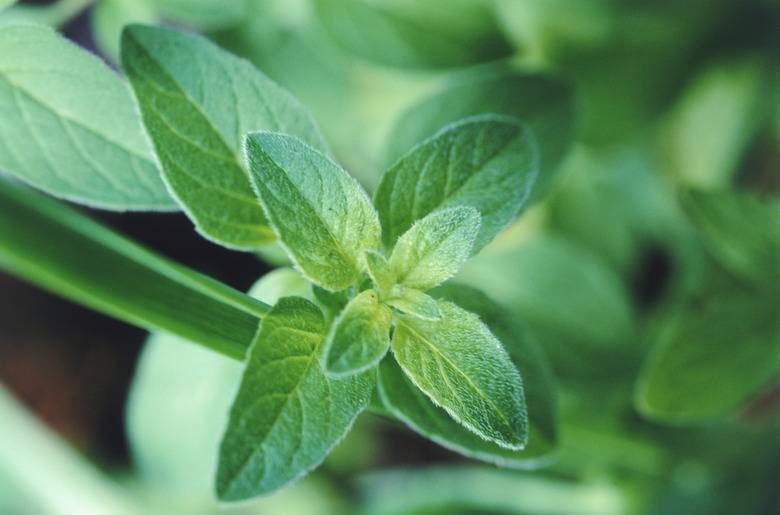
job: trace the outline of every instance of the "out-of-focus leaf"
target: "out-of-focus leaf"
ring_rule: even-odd
[[[251,2],[244,0],[154,0],[155,9],[165,18],[183,24],[194,26],[203,31],[223,30],[244,22],[249,12]]]
[[[764,198],[748,193],[736,193],[724,191],[703,191],[691,190],[685,198],[685,204],[694,221],[703,234],[714,255],[722,265],[739,276],[752,282],[759,287],[776,292],[780,291],[780,198]]]
[[[656,420],[675,423],[697,423],[721,420],[734,414],[751,397],[780,373],[780,305],[777,298],[761,296],[749,291],[725,291],[710,299],[702,306],[692,306],[681,314],[676,322],[657,343],[646,363],[637,385],[635,406],[646,416]]]
[[[100,0],[92,9],[90,19],[92,26],[92,33],[96,43],[102,54],[115,63],[119,62],[121,32],[124,26],[133,23],[155,23],[159,21],[159,16],[153,7],[154,3],[150,0]]]
[[[318,15],[331,37],[349,51],[368,60],[387,65],[412,68],[465,66],[509,56],[513,51],[499,31],[489,2],[478,0],[427,0],[423,2],[412,0],[317,0],[316,5]]]
[[[517,72],[501,68],[489,68],[476,70],[457,76],[445,85],[442,90],[409,109],[394,127],[388,149],[388,160],[392,162],[409,151],[413,146],[432,136],[445,126],[463,118],[489,113],[513,116],[529,126],[534,134],[539,154],[539,173],[531,193],[531,201],[540,199],[553,183],[558,164],[565,155],[573,139],[574,125],[574,102],[571,88],[560,79],[549,75]]]
[[[175,210],[177,206],[160,177],[147,142],[127,84],[95,56],[76,47],[49,28],[31,25],[10,25],[0,29],[0,167],[52,195],[95,207],[117,210]]]

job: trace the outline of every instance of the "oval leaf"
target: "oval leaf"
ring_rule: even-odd
[[[122,68],[132,84],[146,130],[151,140],[166,182],[201,234],[215,242],[231,248],[253,250],[276,239],[255,196],[243,164],[241,148],[243,135],[250,130],[278,130],[293,134],[324,150],[326,146],[309,113],[284,90],[263,75],[248,62],[222,50],[204,38],[164,28],[133,25],[123,31],[121,45]]]
[[[258,196],[276,232],[291,258],[306,276],[320,286],[335,291],[345,288],[357,280],[363,267],[359,260],[365,251],[378,249],[380,228],[377,216],[366,194],[355,180],[326,156],[296,138],[278,133],[256,132],[249,134],[246,141],[247,161]]]
[[[393,352],[398,362],[417,387],[436,403],[441,406],[459,422],[482,437],[510,449],[523,449],[527,439],[527,415],[520,376],[499,342],[476,316],[448,302],[439,301],[438,305],[442,315],[441,320],[431,321],[408,315],[399,315],[392,342]]]
[[[558,166],[572,142],[574,135],[574,102],[572,88],[558,78],[549,75],[521,73],[500,67],[492,69],[481,68],[458,75],[439,92],[410,108],[393,130],[388,155],[390,162],[395,161],[420,142],[431,137],[447,125],[467,117],[491,113],[513,116],[521,120],[530,127],[536,137],[539,153],[539,174],[534,185],[529,202],[538,200],[553,184]]]
[[[419,290],[408,288],[402,285],[396,285],[391,290],[390,298],[385,302],[389,305],[405,313],[414,315],[421,318],[429,320],[437,320],[441,317],[441,313],[435,300]]]
[[[179,208],[161,179],[146,140],[128,86],[98,58],[80,49],[59,36],[50,28],[25,25],[3,27],[0,31],[0,167],[54,196],[95,207],[116,210],[174,210]]]
[[[480,212],[482,224],[472,250],[475,254],[513,220],[528,197],[537,174],[537,153],[535,140],[529,130],[512,118],[487,115],[467,119],[454,123],[413,149],[384,174],[374,196],[374,204],[380,215],[383,244],[391,249],[398,238],[409,230],[415,222],[442,207],[469,206]]]
[[[323,355],[326,371],[332,375],[342,375],[353,374],[364,371],[376,365],[386,353],[390,344],[390,327],[392,319],[392,311],[385,305],[379,303],[376,293],[372,290],[366,290],[350,301],[332,326],[324,347]]]
[[[322,370],[318,357],[326,329],[324,316],[316,305],[301,297],[282,297],[263,320],[251,350],[238,393],[232,407],[226,432],[221,443],[216,483],[217,495],[222,501],[238,501],[270,493],[288,484],[318,465],[348,430],[356,416],[369,402],[375,383],[374,371],[339,379],[328,378]]]
[[[435,211],[415,224],[397,241],[389,262],[399,284],[412,288],[424,291],[451,277],[469,256],[480,227],[480,215],[475,209],[463,206]]]

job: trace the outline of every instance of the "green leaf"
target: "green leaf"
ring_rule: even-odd
[[[435,300],[421,291],[401,285],[395,285],[390,291],[389,298],[385,300],[387,304],[405,313],[414,315],[427,320],[437,320],[441,317],[441,313]]]
[[[416,223],[398,239],[389,262],[399,284],[412,288],[424,291],[451,277],[469,256],[480,228],[480,214],[474,208],[462,206],[434,211]]]
[[[682,313],[677,321],[657,343],[647,360],[637,385],[635,401],[638,410],[651,419],[682,424],[710,422],[731,416],[780,373],[780,304],[775,297],[767,298],[748,291],[724,291],[701,306],[694,306]]]
[[[531,128],[536,139],[539,155],[538,167],[539,172],[531,194],[530,201],[538,200],[546,193],[554,182],[558,166],[574,138],[574,101],[571,87],[559,78],[545,74],[532,74],[515,72],[501,67],[481,68],[458,75],[447,83],[440,91],[410,108],[391,132],[393,136],[388,148],[388,158],[391,163],[409,151],[413,146],[435,134],[445,126],[463,118],[490,113],[513,116],[521,120]]]
[[[121,45],[122,68],[129,78],[141,111],[143,121],[162,169],[164,179],[197,228],[206,237],[229,248],[254,249],[274,241],[275,236],[253,192],[242,158],[242,138],[247,131],[267,129],[283,131],[300,137],[321,149],[327,148],[312,119],[306,110],[285,91],[256,70],[249,62],[229,54],[202,37],[157,27],[130,25],[123,31]]]
[[[378,290],[380,294],[383,298],[389,294],[391,288],[398,283],[396,277],[387,260],[381,253],[373,251],[368,251],[365,255],[367,270]]]
[[[502,36],[495,19],[491,6],[485,2],[469,0],[428,0],[424,2],[413,0],[317,0],[316,5],[318,17],[333,38],[346,49],[364,58],[383,64],[402,67],[439,67],[466,66],[511,55],[513,49]]]
[[[101,53],[115,63],[119,63],[120,49],[120,38],[123,27],[132,23],[157,23],[160,19],[154,4],[151,0],[135,0],[131,3],[124,0],[100,0],[92,9],[90,13],[90,19],[93,37]]]
[[[175,210],[177,206],[161,179],[146,140],[128,86],[98,58],[78,48],[48,28],[29,25],[13,25],[0,28],[0,167],[54,196],[100,208],[118,210]]]
[[[448,302],[439,301],[438,305],[442,315],[441,320],[429,321],[408,315],[399,315],[392,343],[393,352],[398,362],[418,388],[455,418],[459,422],[482,437],[510,449],[522,449],[527,441],[527,415],[520,376],[500,343],[478,317]]]
[[[489,242],[508,224],[513,220],[528,197],[537,174],[537,155],[536,144],[530,131],[514,119],[489,115],[466,119],[454,123],[413,149],[384,174],[374,196],[374,204],[380,215],[383,244],[391,249],[398,238],[412,227],[414,222],[443,207],[470,206],[480,212],[482,224],[471,253],[476,253]]]
[[[685,198],[685,204],[694,221],[702,232],[706,242],[720,263],[735,274],[761,287],[780,290],[780,200],[776,198],[763,198],[754,194],[719,191],[714,192],[691,190]]]
[[[209,31],[226,30],[245,21],[251,14],[251,3],[244,0],[154,0],[153,5],[165,19],[174,21],[187,26],[194,26],[200,31]]]
[[[0,0],[0,10],[6,9],[8,7],[16,3],[17,0]]]
[[[339,376],[355,374],[374,367],[386,353],[390,344],[390,328],[392,320],[392,312],[387,306],[378,302],[377,294],[372,290],[366,290],[358,295],[348,303],[339,317],[332,325],[323,350],[323,360],[328,374]]]
[[[380,228],[377,216],[366,194],[353,178],[326,156],[296,138],[279,133],[253,132],[248,135],[246,142],[247,161],[257,193],[280,240],[299,269],[313,282],[332,291],[343,289],[358,280],[364,267],[361,257],[365,251],[378,249]]]
[[[56,201],[0,179],[0,267],[50,291],[124,321],[151,330],[160,329],[197,343],[235,359],[242,361],[257,330],[259,320],[270,307],[205,276],[171,262],[137,245]]]
[[[231,410],[228,426],[221,445],[216,484],[217,495],[221,501],[237,501],[271,493],[297,479],[319,464],[349,429],[355,417],[369,402],[375,383],[375,370],[341,379],[329,378],[322,370],[318,357],[326,330],[324,317],[316,305],[300,297],[283,297],[263,319],[256,339],[251,350],[240,388]]]

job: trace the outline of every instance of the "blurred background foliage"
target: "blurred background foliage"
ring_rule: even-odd
[[[236,363],[164,335],[151,336],[138,362],[125,413],[131,457],[106,451],[93,435],[59,429],[82,454],[60,445],[4,392],[0,400],[0,512],[73,513],[72,506],[104,512],[201,513],[575,513],[780,513],[780,144],[778,128],[778,2],[771,0],[287,0],[62,0],[53,3],[21,2],[0,12],[0,20],[47,23],[116,64],[120,28],[130,22],[167,23],[205,33],[221,46],[252,61],[310,108],[341,164],[371,192],[387,164],[449,121],[491,111],[518,116],[533,128],[541,149],[539,189],[519,219],[459,272],[459,280],[480,289],[510,309],[535,337],[552,365],[557,384],[557,443],[552,455],[533,470],[520,471],[481,465],[439,448],[386,418],[365,415],[319,470],[277,496],[239,507],[217,507],[212,499],[211,482],[218,438],[239,373]],[[168,215],[133,215],[141,228],[126,225],[114,214],[102,220],[237,287],[247,288],[265,267],[189,243],[186,222],[170,222],[183,243],[149,235],[149,227]],[[5,287],[0,319],[0,377],[20,396],[18,348],[6,342],[29,333],[13,334],[13,288]],[[85,395],[65,403],[78,411],[91,401],[112,410],[125,403],[121,387],[102,379],[97,386],[115,389],[113,396]],[[137,345],[118,357],[94,358],[96,369],[116,371],[117,381],[129,381]],[[290,271],[268,275],[259,294],[267,298],[303,286]],[[109,478],[93,478],[92,461],[109,470]],[[275,248],[261,253],[272,264],[284,264]],[[127,330],[103,327],[94,338]],[[142,336],[138,331],[106,345]],[[50,316],[31,308],[31,317]]]

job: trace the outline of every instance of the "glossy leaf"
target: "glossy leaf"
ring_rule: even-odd
[[[132,25],[124,29],[121,45],[122,66],[133,87],[146,130],[151,140],[166,182],[179,202],[204,236],[224,246],[241,249],[255,249],[276,239],[253,192],[243,161],[241,146],[244,133],[253,130],[280,130],[300,137],[321,149],[326,146],[308,112],[286,92],[259,72],[248,62],[223,51],[204,38],[166,28]]]
[[[410,288],[424,291],[451,277],[469,256],[480,227],[480,215],[474,208],[461,206],[434,211],[416,223],[400,237],[395,246],[389,262],[398,283]]]
[[[0,167],[54,196],[100,208],[118,210],[174,210],[178,207],[162,181],[142,129],[128,86],[98,58],[78,48],[48,28],[31,25],[10,25],[0,29]]]
[[[462,424],[482,437],[510,449],[522,449],[527,442],[527,414],[520,376],[498,340],[476,316],[448,302],[440,301],[439,306],[442,316],[440,320],[428,321],[409,315],[399,315],[391,346],[396,360],[419,389]]]
[[[731,291],[718,294],[701,307],[692,307],[683,313],[674,325],[657,344],[646,363],[637,385],[636,404],[640,412],[653,419],[676,423],[699,423],[723,419],[736,413],[741,406],[770,382],[780,371],[780,305],[775,297],[762,297],[748,291]]]
[[[421,291],[401,285],[396,285],[391,289],[389,298],[386,300],[387,304],[405,313],[414,315],[421,318],[429,320],[437,320],[441,317],[441,313],[435,300]]]
[[[390,327],[392,319],[392,312],[387,306],[378,302],[377,294],[372,290],[366,290],[358,295],[348,303],[339,317],[333,322],[323,350],[323,359],[326,371],[331,375],[345,375],[358,373],[374,367],[386,353],[390,344]]]
[[[334,291],[342,289],[357,281],[363,268],[360,258],[365,251],[379,249],[379,222],[367,196],[357,182],[329,158],[296,138],[278,133],[254,132],[247,137],[246,150],[248,164],[257,193],[279,238],[300,270],[316,284]]]
[[[467,117],[491,113],[516,117],[531,128],[539,148],[538,175],[530,196],[529,202],[540,199],[549,189],[554,182],[558,166],[574,138],[574,99],[571,87],[557,77],[545,74],[532,74],[516,72],[500,67],[490,69],[480,68],[457,76],[448,82],[440,91],[410,108],[392,130],[393,138],[389,144],[388,157],[391,162],[399,158],[415,145],[431,137],[447,125]]]
[[[382,227],[382,241],[387,248],[392,248],[398,238],[409,230],[413,224],[439,208],[462,206],[472,207],[480,213],[482,224],[471,253],[476,253],[513,220],[528,197],[537,174],[537,153],[535,140],[529,130],[512,118],[488,115],[466,119],[454,123],[413,149],[384,174],[374,196],[374,204],[378,210]]]
[[[715,192],[691,190],[685,198],[685,203],[694,221],[701,230],[714,255],[723,265],[734,273],[760,286],[780,291],[780,201],[776,198],[763,198],[753,194],[719,191]]]
[[[322,370],[318,357],[326,331],[325,320],[319,308],[308,300],[297,297],[283,297],[263,319],[248,361],[221,445],[216,484],[217,494],[222,501],[237,501],[268,494],[290,483],[318,465],[349,428],[357,414],[368,404],[375,382],[375,372],[371,371],[341,379],[328,378]]]
[[[491,8],[486,2],[467,0],[428,0],[424,2],[413,0],[320,0],[315,3],[318,16],[332,38],[348,50],[362,57],[378,63],[402,67],[445,67],[470,65],[511,55],[512,49],[501,35]]]

